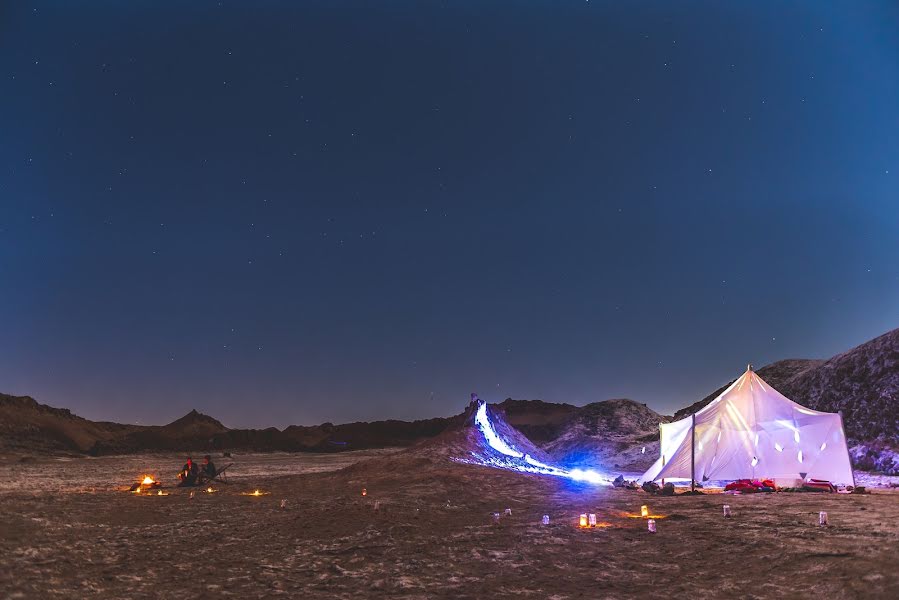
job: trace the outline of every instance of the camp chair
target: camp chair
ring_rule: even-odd
[[[234,464],[229,462],[229,464],[217,469],[215,475],[209,477],[203,476],[201,485],[205,485],[210,483],[215,482],[226,484],[228,483],[227,479],[226,470]]]

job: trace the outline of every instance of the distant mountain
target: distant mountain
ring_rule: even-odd
[[[193,411],[165,426],[142,426],[90,421],[72,414],[69,410],[45,406],[28,397],[0,395],[0,451],[22,453],[114,454],[147,451],[296,451],[327,452],[395,446],[411,446],[426,440],[449,440],[443,433],[457,431],[471,408],[461,415],[408,422],[395,420],[378,421],[262,429],[229,429],[212,417]],[[808,407],[829,412],[842,411],[855,463],[865,468],[899,473],[899,328],[826,361],[801,359],[782,360],[757,370],[760,375],[784,395]],[[626,399],[609,400],[578,406],[534,400],[507,400],[492,406],[512,440],[515,435],[557,463],[567,466],[594,466],[610,470],[637,471],[647,468],[658,455],[658,424],[670,420],[642,404]],[[684,418],[706,405],[724,390],[726,386],[674,414],[674,419]]]

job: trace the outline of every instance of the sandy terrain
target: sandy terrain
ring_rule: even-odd
[[[299,598],[507,598],[748,597],[899,598],[899,492],[880,489],[869,495],[786,494],[657,498],[641,492],[573,485],[567,481],[459,464],[403,452],[383,452],[330,455],[260,455],[235,457],[233,482],[211,494],[168,488],[169,496],[137,496],[116,489],[148,471],[160,475],[176,471],[182,458],[169,456],[0,462],[0,598],[294,597]],[[657,534],[648,533],[644,519],[630,517],[643,503],[659,516]],[[583,531],[574,526],[580,512],[595,512],[606,527]],[[831,526],[817,527],[819,510],[828,511]],[[271,493],[260,498],[239,495],[256,487]],[[724,503],[732,505],[733,519],[721,518]],[[491,513],[513,510],[495,523]],[[542,514],[550,514],[550,526],[540,525]],[[327,471],[366,459],[341,471]]]

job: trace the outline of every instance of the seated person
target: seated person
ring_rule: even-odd
[[[194,464],[189,456],[186,463],[177,477],[180,479],[179,487],[196,485],[198,476],[198,469],[195,463]]]
[[[204,455],[204,461],[201,467],[199,481],[202,483],[213,480],[217,474],[217,471],[215,466],[211,459],[210,455]]]

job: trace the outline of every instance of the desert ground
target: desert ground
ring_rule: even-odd
[[[269,598],[644,598],[648,597],[829,598],[899,598],[899,492],[879,488],[866,495],[781,493],[734,496],[652,497],[642,491],[580,485],[549,477],[521,474],[396,451],[375,451],[329,455],[295,454],[249,455],[215,459],[220,466],[233,461],[231,482],[211,493],[171,487],[184,456],[142,455],[123,457],[24,460],[10,457],[0,460],[0,598]],[[136,495],[123,490],[146,472],[165,482],[167,495]],[[596,513],[601,527],[586,530],[575,527],[579,513]],[[657,518],[657,533],[648,533],[646,520],[636,516],[644,503]],[[830,526],[818,527],[818,512],[828,512]],[[722,504],[732,506],[732,519],[722,517]],[[240,495],[256,488],[268,493],[259,497]],[[540,523],[543,514],[551,516],[548,527]]]

